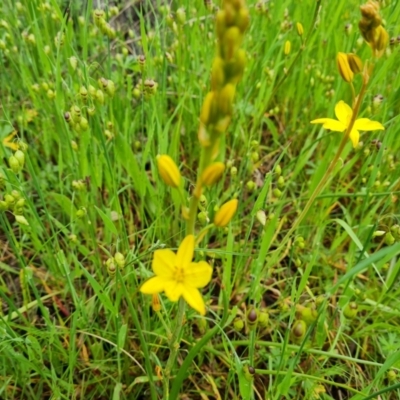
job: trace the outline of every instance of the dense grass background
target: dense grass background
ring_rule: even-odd
[[[194,185],[199,153],[197,134],[200,107],[209,87],[210,68],[215,54],[214,13],[199,0],[177,0],[170,6],[173,15],[180,6],[186,11],[186,23],[173,26],[160,1],[126,2],[109,21],[117,36],[109,40],[93,23],[93,1],[25,0],[20,3],[4,0],[0,7],[0,147],[1,199],[16,190],[25,201],[24,214],[29,226],[17,222],[11,210],[0,213],[0,397],[6,399],[161,399],[160,375],[168,354],[168,337],[177,307],[163,296],[160,316],[151,311],[150,298],[137,292],[142,281],[151,275],[152,251],[165,246],[176,249],[185,234],[177,195],[164,186],[156,170],[155,155],[167,153],[178,162],[188,190]],[[184,380],[181,392],[184,399],[373,399],[400,399],[400,385],[396,376],[400,367],[400,241],[390,242],[387,232],[399,222],[400,78],[398,71],[400,44],[398,39],[376,65],[362,110],[363,116],[382,122],[387,130],[363,134],[360,148],[353,150],[350,141],[343,155],[340,167],[284,250],[273,252],[304,206],[334,156],[341,136],[309,124],[310,119],[334,116],[334,105],[341,99],[351,104],[351,91],[336,72],[336,52],[355,52],[366,61],[371,51],[358,35],[359,1],[323,1],[313,28],[316,0],[248,2],[252,21],[243,46],[248,53],[248,66],[237,91],[235,114],[224,144],[229,166],[221,184],[206,193],[203,208],[212,219],[214,207],[236,195],[241,202],[236,216],[228,229],[211,231],[196,254],[214,265],[213,281],[204,291],[209,310],[205,320],[189,309],[175,375]],[[250,305],[269,312],[269,324],[254,331],[235,329],[234,318],[244,320]],[[301,341],[295,342],[289,333],[303,306],[316,308],[318,316]],[[16,130],[12,143],[27,143],[25,168],[14,174],[7,161],[13,153],[4,138]],[[391,38],[399,36],[400,3],[381,1],[383,18]],[[98,80],[103,77],[115,83],[115,94],[112,98],[105,92],[103,105],[91,94],[82,97],[81,87],[101,89]],[[89,129],[75,132],[63,117],[76,104],[88,120]],[[120,251],[126,258],[126,267],[110,275],[105,261]],[[295,28],[300,21],[310,38],[304,48]],[[254,379],[246,380],[244,364],[256,368]],[[355,318],[346,318],[351,301],[359,306]],[[291,40],[291,53],[285,57],[283,49],[285,41]],[[193,361],[179,369],[188,354],[195,355]],[[94,106],[95,114],[87,116],[87,110]],[[355,87],[359,87],[362,79],[356,76]],[[113,9],[106,1],[106,14]],[[387,234],[375,237],[377,229]]]

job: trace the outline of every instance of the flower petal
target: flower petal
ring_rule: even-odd
[[[385,129],[383,125],[377,121],[373,121],[367,118],[360,118],[355,121],[354,128],[355,129],[363,131],[383,130]]]
[[[173,279],[175,275],[176,256],[175,253],[168,249],[164,249],[160,250],[155,250],[152,263],[152,268],[154,272],[157,276],[163,277],[169,279]]]
[[[353,144],[353,147],[356,148],[359,142],[359,139],[360,135],[357,129],[353,128],[351,132],[350,133],[349,137]]]
[[[184,285],[191,286],[197,288],[201,288],[205,286],[210,282],[212,274],[212,268],[206,261],[201,261],[197,263],[192,262],[188,265],[185,270],[185,278]]]
[[[335,114],[338,120],[344,124],[347,127],[349,123],[352,116],[353,112],[352,108],[343,101],[340,101],[336,104],[335,109]]]
[[[189,286],[185,286],[183,292],[183,296],[185,300],[190,306],[201,314],[201,315],[205,315],[206,311],[205,304],[201,294],[197,288],[194,288]]]
[[[182,242],[179,247],[176,258],[176,263],[175,265],[179,268],[184,268],[189,265],[193,258],[195,241],[194,235],[187,235]]]
[[[327,118],[322,118],[311,121],[312,124],[316,124],[321,123],[325,129],[329,129],[333,131],[343,132],[346,128],[346,126],[341,122],[333,119]]]
[[[165,283],[164,287],[165,293],[169,300],[175,302],[180,298],[183,292],[184,288],[182,284],[182,283],[172,280],[170,280]]]
[[[156,276],[149,279],[140,287],[140,291],[145,294],[152,294],[159,293],[163,291],[165,286],[166,280],[157,276]]]

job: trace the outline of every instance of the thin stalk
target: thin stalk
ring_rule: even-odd
[[[293,233],[307,214],[310,208],[313,204],[316,198],[324,188],[326,184],[337,164],[348,140],[350,133],[353,128],[355,122],[359,113],[360,107],[365,94],[368,82],[368,77],[363,78],[363,84],[355,105],[353,109],[352,117],[345,133],[340,144],[339,148],[325,173],[298,217],[295,221],[292,226],[283,239],[280,244],[280,248],[282,248],[290,238]]]
[[[185,314],[185,300],[181,297],[178,304],[178,312],[175,321],[175,327],[170,340],[170,352],[165,369],[163,376],[163,399],[168,400],[169,398],[169,383],[172,369],[175,363],[176,358],[179,348],[179,344],[183,322]]]

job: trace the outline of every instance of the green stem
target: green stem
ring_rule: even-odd
[[[280,244],[280,248],[284,247],[284,246],[290,238],[293,233],[307,214],[310,208],[313,204],[316,198],[324,188],[326,184],[337,164],[343,151],[355,122],[359,113],[360,107],[365,94],[368,82],[368,78],[365,78],[361,90],[354,107],[352,117],[350,122],[344,135],[334,158],[317,186],[303,209],[301,213],[295,221],[292,226],[283,239]]]
[[[169,345],[170,349],[170,353],[167,362],[163,376],[163,400],[169,400],[169,383],[171,376],[171,372],[174,365],[179,348],[179,345],[182,327],[185,314],[185,300],[181,297],[178,304],[178,312],[175,321],[175,328],[172,334]]]
[[[192,197],[190,201],[189,212],[189,218],[187,222],[186,229],[186,235],[194,234],[195,230],[195,225],[197,214],[198,206],[201,194],[201,185],[202,187],[201,178],[202,173],[206,167],[210,164],[212,157],[213,142],[210,146],[206,147],[202,147],[200,160],[200,164],[198,170],[196,186],[193,192]],[[197,193],[195,192],[200,191]]]

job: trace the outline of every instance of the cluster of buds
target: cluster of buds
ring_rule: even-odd
[[[116,273],[118,269],[123,270],[125,266],[126,262],[125,258],[123,254],[119,252],[116,252],[114,256],[107,259],[106,262],[107,271],[110,276],[114,276]]]
[[[108,38],[113,39],[115,38],[116,34],[115,30],[114,30],[106,20],[104,11],[100,9],[96,9],[93,13],[94,20],[95,24],[103,34],[105,34]]]
[[[70,110],[64,113],[64,118],[67,123],[75,132],[80,133],[81,131],[85,131],[88,130],[89,126],[88,120],[84,117],[82,116],[82,112],[80,108],[76,105],[73,105]]]
[[[383,53],[388,43],[389,39],[388,33],[382,25],[382,19],[379,13],[380,8],[379,3],[373,0],[369,0],[368,2],[360,7],[362,17],[359,23],[359,28],[361,33],[363,37],[370,46],[373,52],[376,57],[380,57]]]
[[[139,79],[139,80],[132,92],[132,95],[137,99],[141,98],[142,96],[146,99],[148,99],[154,95],[157,91],[158,85],[158,83],[152,79],[144,79],[146,80]]]
[[[382,230],[378,230],[373,233],[373,237],[383,237],[384,239],[385,244],[389,245],[387,246],[393,245],[396,241],[400,241],[400,225],[396,224],[395,224],[393,225],[392,225],[389,231]]]
[[[23,214],[25,203],[26,202],[24,198],[22,198],[20,193],[16,190],[12,190],[10,193],[6,193],[4,196],[3,200],[0,200],[0,211],[12,211],[15,216],[20,216]]]
[[[233,102],[236,89],[236,85],[242,77],[246,62],[246,55],[244,50],[240,48],[244,33],[249,23],[249,15],[243,0],[225,0],[222,10],[219,10],[216,16],[216,28],[218,40],[218,50],[212,66],[211,85],[211,90],[206,96],[202,108],[200,116],[199,140],[202,147],[212,147],[213,159],[217,156],[218,152],[219,138],[226,130],[230,122],[233,110]]]
[[[353,81],[354,75],[362,72],[363,66],[362,60],[355,54],[351,53],[345,53],[339,52],[337,56],[337,64],[338,70],[340,74],[344,81],[349,83]]]
[[[21,149],[17,149],[13,155],[9,157],[8,162],[10,168],[13,172],[17,174],[18,173],[23,169],[25,161],[25,156],[24,152]]]

